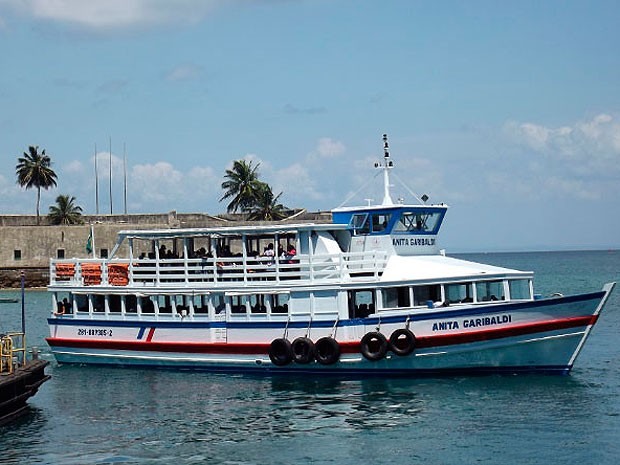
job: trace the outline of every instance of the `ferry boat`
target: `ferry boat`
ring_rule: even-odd
[[[383,172],[383,199],[382,204],[332,209],[332,222],[248,224],[226,227],[121,231],[109,259],[51,259],[49,291],[52,303],[47,342],[59,363],[157,367],[220,371],[280,373],[321,373],[369,375],[434,375],[464,373],[517,373],[522,372],[569,373],[615,284],[610,282],[600,290],[584,294],[541,298],[534,294],[533,273],[482,264],[446,256],[439,247],[438,236],[448,205],[427,203],[427,196],[412,204],[391,201],[390,172],[394,168],[385,134],[383,159],[375,165]]]

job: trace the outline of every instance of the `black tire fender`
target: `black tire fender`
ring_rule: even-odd
[[[298,337],[291,344],[293,356],[293,360],[297,363],[302,364],[307,364],[313,361],[315,357],[315,345],[311,339],[307,337]]]
[[[290,363],[293,359],[293,353],[291,343],[288,339],[282,338],[277,338],[272,341],[269,348],[269,357],[272,363],[277,366],[284,366]]]
[[[323,337],[316,341],[315,346],[315,355],[317,362],[323,365],[330,365],[335,363],[339,360],[340,356],[340,345],[334,338],[330,337]]]
[[[388,347],[388,342],[385,336],[379,332],[371,331],[363,336],[360,342],[360,351],[367,360],[376,361],[383,359],[387,353]]]
[[[401,328],[394,331],[391,335],[389,339],[389,346],[391,351],[395,354],[399,356],[405,356],[410,354],[414,351],[416,343],[416,339],[414,334],[409,329]]]

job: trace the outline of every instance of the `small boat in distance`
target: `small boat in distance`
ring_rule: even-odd
[[[390,171],[394,168],[385,134],[382,159],[375,167],[383,171],[383,200],[381,204],[333,209],[331,223],[248,223],[225,227],[121,231],[109,258],[50,260],[50,291],[53,305],[48,321],[51,335],[46,339],[59,363],[158,367],[237,372],[294,373],[361,375],[423,375],[538,372],[568,374],[616,283],[605,284],[601,290],[584,294],[539,298],[534,294],[533,273],[477,263],[446,256],[437,243],[447,204],[428,204],[426,195],[413,204],[393,203],[390,191]]]

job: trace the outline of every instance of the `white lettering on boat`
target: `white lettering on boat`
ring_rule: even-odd
[[[488,316],[484,317],[463,319],[460,323],[456,320],[434,322],[432,328],[432,332],[439,331],[454,330],[458,329],[462,326],[464,328],[474,328],[511,323],[512,319],[511,314],[504,314],[506,315]]]
[[[408,246],[435,246],[435,238],[392,238],[393,246],[397,247]]]

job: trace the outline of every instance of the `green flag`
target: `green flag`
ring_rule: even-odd
[[[93,233],[92,229],[91,229],[86,245],[86,249],[87,253],[91,254],[93,250],[92,248],[92,244],[93,236],[92,238]]]

